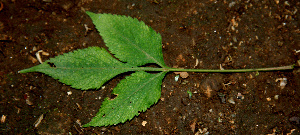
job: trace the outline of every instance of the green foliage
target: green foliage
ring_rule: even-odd
[[[135,116],[144,111],[159,100],[161,93],[161,86],[162,80],[167,72],[163,70],[168,68],[165,64],[163,58],[161,44],[161,36],[152,29],[136,19],[129,17],[107,14],[95,14],[87,11],[87,13],[93,21],[98,31],[99,31],[110,51],[118,60],[112,57],[105,49],[97,47],[92,47],[67,53],[56,57],[46,61],[42,64],[20,71],[20,73],[35,72],[42,72],[74,88],[83,90],[96,89],[102,86],[107,81],[119,74],[131,71],[137,71],[121,81],[114,89],[112,93],[118,96],[113,99],[106,98],[97,114],[92,120],[93,121],[83,126],[104,126],[117,124],[131,119]],[[157,69],[148,67],[139,67],[149,63],[153,63],[162,67],[159,73],[148,73],[143,71],[157,71]]]
[[[71,87],[84,90],[97,88],[101,87],[104,83],[112,78],[117,75],[131,70],[133,66],[128,64],[125,64],[113,58],[105,49],[97,47],[90,47],[85,49],[79,50],[65,54],[61,55],[46,61],[42,64],[35,66],[31,68],[20,71],[21,73],[32,72],[41,72],[53,77],[54,79],[58,79],[61,82],[71,86]]]
[[[166,72],[162,72],[157,74],[150,74],[143,71],[138,72],[134,73],[127,77],[123,80],[114,88],[113,93],[118,96],[113,99],[106,98],[97,114],[90,123],[84,125],[85,127],[90,126],[98,126],[116,124],[122,122],[122,123],[129,119],[131,119],[139,114],[138,112],[146,111],[148,108],[159,100],[161,93],[161,87],[162,80]]]
[[[20,73],[35,72],[42,72],[74,88],[84,90],[100,88],[103,84],[119,74],[131,71],[134,72],[123,80],[114,88],[113,93],[117,96],[113,99],[106,98],[103,102],[99,111],[90,123],[84,125],[84,127],[93,126],[102,126],[113,125],[130,120],[141,112],[145,111],[159,100],[161,93],[161,84],[164,77],[167,72],[172,71],[197,72],[253,72],[262,71],[289,70],[294,69],[293,65],[288,66],[271,68],[249,69],[216,70],[204,69],[184,69],[170,68],[164,63],[162,51],[162,40],[160,34],[156,33],[153,29],[145,25],[144,23],[130,17],[107,14],[98,14],[87,12],[93,21],[96,27],[110,51],[117,59],[113,58],[109,52],[102,48],[96,47],[91,47],[64,54],[50,59],[39,65],[26,69],[20,71]],[[160,68],[142,67],[150,63],[160,65]],[[189,99],[193,94],[188,90]],[[149,73],[144,71],[155,71],[155,73]]]
[[[91,18],[95,24],[96,28],[100,33],[106,44],[109,48],[109,51],[113,54],[120,60],[124,62],[138,66],[144,65],[148,63],[155,63],[163,67],[168,67],[164,63],[162,51],[162,40],[160,34],[156,33],[153,29],[145,25],[144,22],[139,22],[135,17],[134,19],[130,17],[122,16],[107,14],[97,14],[90,12],[86,12]]]

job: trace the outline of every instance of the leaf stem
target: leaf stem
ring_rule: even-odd
[[[294,69],[294,65],[290,65],[288,66],[274,67],[268,68],[264,68],[246,69],[228,69],[224,70],[214,69],[189,69],[171,68],[157,68],[145,67],[133,68],[133,70],[140,71],[156,71],[173,72],[199,72],[216,73],[234,73],[251,72],[257,72],[262,71],[266,72],[271,71],[290,70]]]

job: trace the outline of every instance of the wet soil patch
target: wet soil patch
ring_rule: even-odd
[[[83,128],[82,125],[90,121],[98,111],[104,98],[110,96],[112,90],[125,75],[117,76],[98,90],[92,90],[84,91],[73,89],[44,74],[36,73],[18,74],[19,70],[37,65],[35,53],[40,50],[48,52],[49,56],[41,55],[43,60],[71,51],[92,46],[97,46],[106,48],[100,36],[85,11],[125,15],[137,18],[144,22],[162,35],[162,42],[164,58],[167,65],[171,67],[187,68],[228,69],[272,67],[283,66],[294,64],[300,59],[299,31],[299,2],[295,0],[285,1],[274,0],[268,1],[248,1],[166,0],[124,0],[98,1],[78,0],[72,1],[38,0],[25,0],[21,1],[9,0],[2,0],[0,12],[0,90],[1,134],[146,134],[286,134],[290,133],[299,134],[300,90],[299,71],[286,71],[224,74],[216,73],[189,73],[189,78],[180,78],[175,82],[176,74],[172,73],[167,74],[163,81],[161,99],[145,112],[125,123],[106,127],[95,127]],[[284,87],[280,85],[282,79],[286,79],[287,83]]]

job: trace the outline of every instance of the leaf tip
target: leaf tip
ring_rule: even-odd
[[[24,73],[33,72],[31,68],[26,68],[28,69],[24,69],[17,72],[19,73]]]
[[[92,126],[88,123],[81,126],[83,127],[87,128],[85,127],[89,127]]]
[[[86,15],[87,14],[90,16],[94,15],[95,13],[88,11],[86,11]]]

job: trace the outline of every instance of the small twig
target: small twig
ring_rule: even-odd
[[[39,126],[39,125],[43,119],[44,115],[43,114],[41,115],[40,116],[35,122],[34,125],[35,128]]]

